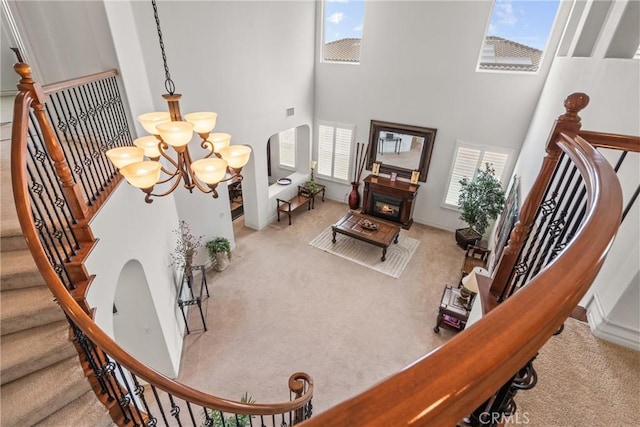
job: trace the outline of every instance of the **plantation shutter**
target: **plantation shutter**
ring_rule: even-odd
[[[318,125],[318,132],[317,171],[318,175],[334,178],[338,180],[349,182],[351,180],[349,176],[354,132],[354,128],[325,123]]]
[[[281,166],[285,166],[295,168],[296,164],[296,131],[294,127],[285,131],[279,133],[279,162]]]
[[[336,131],[335,152],[333,176],[338,179],[349,181],[349,170],[351,149],[352,133],[351,129],[337,128]]]
[[[332,176],[334,128],[331,126],[323,125],[319,125],[317,166],[317,173],[321,175],[328,176]]]
[[[459,181],[466,177],[470,179],[474,177],[481,154],[481,150],[473,148],[459,146],[455,154],[454,163],[445,200],[446,205],[458,206],[458,199],[461,187]]]
[[[485,151],[480,164],[477,168],[484,168],[485,163],[489,163],[495,170],[495,175],[498,179],[504,186],[503,177],[504,172],[509,157],[508,154],[488,151]]]

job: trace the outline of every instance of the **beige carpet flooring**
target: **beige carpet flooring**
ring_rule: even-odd
[[[179,380],[204,391],[227,398],[238,399],[246,390],[258,402],[275,402],[289,399],[287,379],[295,371],[304,371],[313,376],[316,388],[313,401],[316,414],[360,392],[401,369],[442,344],[454,334],[450,331],[432,332],[444,284],[457,284],[464,252],[456,246],[453,233],[417,224],[403,234],[419,240],[420,244],[401,277],[396,279],[312,247],[308,243],[347,211],[346,204],[328,201],[316,204],[316,209],[294,215],[292,226],[275,222],[260,231],[243,228],[241,218],[234,223],[237,244],[229,269],[208,274],[211,296],[206,305],[207,332],[203,332],[199,316],[194,309],[190,317],[191,334],[186,337]],[[528,411],[529,426],[635,425],[640,411],[638,388],[640,354],[598,340],[589,334],[588,325],[570,320],[563,334],[552,338],[542,351],[536,364],[541,380],[534,390],[518,394],[519,411]],[[595,365],[594,351],[603,361]],[[626,422],[611,423],[612,419]]]

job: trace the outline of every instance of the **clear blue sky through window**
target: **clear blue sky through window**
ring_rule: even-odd
[[[495,0],[485,38],[483,42],[481,56],[479,63],[479,70],[512,71],[534,72],[538,70],[558,9],[560,0]]]
[[[544,50],[553,23],[559,6],[559,0],[552,1],[538,0],[496,0],[494,5],[487,36],[495,36],[510,40],[540,50]]]
[[[347,38],[362,38],[362,33],[364,14],[364,0],[325,0],[324,5],[325,14],[324,41],[326,43]]]

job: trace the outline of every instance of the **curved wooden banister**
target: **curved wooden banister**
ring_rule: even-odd
[[[634,152],[640,152],[640,142],[638,137],[632,136],[586,131],[581,131],[577,134],[588,141],[592,145],[597,147]]]
[[[29,110],[35,102],[39,104],[42,93],[38,94],[33,90],[33,86],[19,87],[20,91],[16,97],[12,132],[11,165],[12,186],[18,218],[29,249],[40,272],[55,298],[71,321],[94,343],[120,364],[141,379],[174,396],[200,406],[231,413],[251,415],[275,415],[300,410],[313,397],[313,381],[306,373],[294,373],[289,380],[298,397],[290,401],[269,404],[261,403],[246,403],[222,398],[208,394],[170,379],[137,360],[118,345],[96,325],[69,293],[52,267],[43,248],[33,221],[26,169],[27,159],[27,135],[29,123]],[[302,380],[307,383],[306,391],[300,384]]]
[[[77,78],[67,80],[60,82],[42,86],[43,92],[48,95],[48,94],[64,90],[70,88],[83,85],[104,79],[112,77],[118,76],[119,74],[117,69],[112,69],[92,74]]]
[[[400,372],[359,395],[304,422],[304,426],[342,426],[347,425],[370,426],[452,426],[467,416],[489,398],[532,358],[551,336],[557,331],[586,292],[600,269],[620,222],[622,203],[622,194],[616,175],[607,161],[588,143],[573,131],[556,135],[557,146],[568,155],[577,166],[584,179],[588,200],[585,222],[567,248],[526,286],[470,327],[457,335],[444,345]]]

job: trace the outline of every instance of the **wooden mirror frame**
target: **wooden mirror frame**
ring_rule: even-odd
[[[429,165],[431,158],[437,130],[438,129],[380,121],[376,120],[371,120],[369,139],[369,153],[367,165],[367,170],[371,171],[374,162],[380,162],[380,173],[390,174],[395,172],[400,177],[410,179],[413,169],[409,169],[390,163],[384,163],[382,157],[378,160],[378,145],[380,138],[381,132],[410,135],[424,138],[424,142],[422,148],[417,169],[420,173],[419,177],[419,181],[426,182]],[[393,156],[385,156],[385,161]]]

